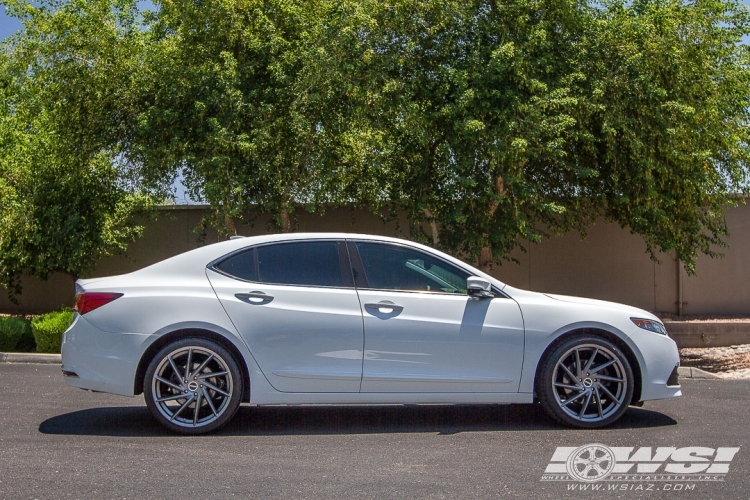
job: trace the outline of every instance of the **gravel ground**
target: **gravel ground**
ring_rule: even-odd
[[[680,349],[681,366],[694,367],[699,368],[718,375],[723,378],[728,379],[750,379],[750,344],[746,344],[727,347],[699,348],[688,348]]]
[[[737,322],[750,322],[750,317],[743,315],[683,315],[681,316],[673,314],[663,313],[659,313],[656,315],[664,321],[694,322],[723,322],[721,323],[730,322],[734,323]]]
[[[744,344],[727,347],[697,348],[688,348],[680,349],[681,366],[700,368],[726,379],[750,379],[750,344]],[[668,314],[660,314],[659,317],[667,322],[667,329],[670,321],[678,321],[694,323],[731,322],[750,322],[750,317],[743,315],[686,315],[680,316]]]

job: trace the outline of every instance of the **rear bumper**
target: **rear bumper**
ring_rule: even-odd
[[[62,342],[62,370],[66,383],[73,387],[128,396],[134,396],[134,380],[138,361],[146,347],[147,341],[150,335],[146,334],[104,332],[76,313],[73,323],[65,333]]]

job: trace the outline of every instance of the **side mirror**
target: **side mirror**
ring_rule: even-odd
[[[469,296],[473,297],[486,298],[491,298],[495,296],[491,290],[491,283],[483,278],[473,276],[467,278],[467,292]]]

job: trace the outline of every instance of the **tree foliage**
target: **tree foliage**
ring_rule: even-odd
[[[347,41],[343,23],[349,20],[348,2],[327,1],[255,0],[198,3],[188,0],[156,1],[160,11],[153,26],[154,45],[151,62],[155,75],[152,100],[142,115],[140,132],[144,138],[141,164],[148,169],[147,176],[160,176],[181,169],[193,198],[206,201],[215,209],[214,224],[230,232],[248,210],[274,215],[276,229],[291,231],[294,206],[303,202],[309,211],[323,211],[327,205],[351,200],[350,189],[364,163],[368,131],[357,120],[357,109],[353,97],[361,92],[344,57],[354,57],[355,46],[343,46]]]
[[[12,292],[20,292],[19,276],[24,272],[44,278],[55,271],[77,276],[92,269],[99,257],[125,248],[142,230],[129,219],[132,212],[150,203],[150,197],[131,189],[123,176],[122,153],[129,145],[132,79],[142,68],[135,58],[142,35],[135,22],[135,2],[82,1],[72,2],[51,2],[38,7],[21,2],[3,2],[25,22],[25,31],[3,43],[0,79],[0,204],[2,211],[0,222],[0,282]]]
[[[388,167],[387,200],[408,212],[415,233],[447,249],[473,255],[485,269],[525,240],[538,241],[548,231],[560,233],[574,229],[581,231],[600,218],[618,223],[643,237],[652,256],[658,251],[673,252],[692,272],[698,251],[712,255],[725,236],[724,211],[748,185],[748,52],[739,39],[748,32],[748,16],[742,4],[718,1],[611,1],[593,6],[567,0],[440,2],[419,3],[393,0],[376,9],[377,29],[366,37],[376,58],[371,80],[379,82],[379,104],[372,117],[380,121]]]
[[[587,58],[582,69],[586,75],[579,124],[580,131],[573,148],[581,152],[579,161],[596,171],[581,187],[581,195],[591,199],[606,217],[642,236],[650,251],[673,252],[692,273],[699,252],[714,256],[716,246],[725,246],[723,237],[728,234],[723,214],[726,206],[736,204],[739,194],[747,191],[750,129],[750,63],[748,47],[740,44],[741,37],[748,34],[750,18],[743,4],[715,0],[638,2],[626,3],[619,0],[605,3],[603,9],[596,12],[585,43]]]
[[[439,246],[481,258],[479,264],[486,268],[495,257],[505,256],[523,240],[539,241],[538,222],[561,226],[577,221],[587,200],[577,197],[563,178],[574,176],[579,168],[569,155],[568,135],[575,122],[572,116],[579,101],[572,95],[572,87],[580,76],[577,66],[584,15],[573,1],[465,2],[448,0],[423,4],[405,1],[386,3],[378,10],[378,31],[368,38],[376,55],[375,76],[381,82],[379,103],[373,118],[381,123],[389,169],[388,200],[408,213],[415,233],[421,232],[425,222],[433,223],[426,237]]]

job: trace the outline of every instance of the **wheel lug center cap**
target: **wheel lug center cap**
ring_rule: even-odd
[[[198,382],[196,381],[192,381],[187,384],[188,391],[194,392],[198,390],[199,386]]]
[[[587,377],[583,381],[583,386],[589,388],[593,386],[593,381],[592,379]]]

